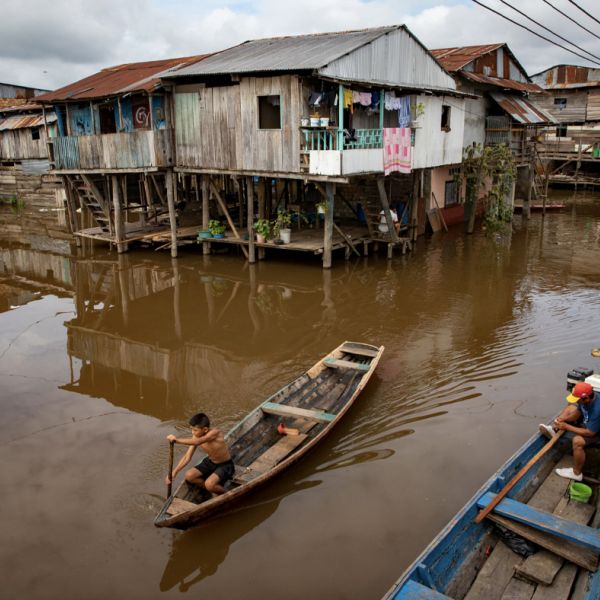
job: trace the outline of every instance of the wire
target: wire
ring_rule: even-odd
[[[499,0],[504,4],[515,11],[550,33],[569,44],[591,56],[595,58],[600,60],[600,56],[594,54],[581,47],[560,35],[549,28],[545,26],[528,15],[505,0]]]
[[[600,36],[599,36],[593,32],[582,25],[577,21],[559,9],[547,0],[543,0],[543,2],[544,2],[562,15],[595,37],[599,39],[600,39]]]
[[[600,24],[600,20],[599,20],[575,2],[572,0],[568,0],[569,2],[575,6],[589,17],[595,21]]]
[[[478,0],[471,0],[476,4],[492,12],[514,24],[532,33],[538,37],[575,55],[587,61],[592,62],[595,64],[600,65],[600,61],[592,60],[585,56],[578,53],[538,33],[523,25],[513,20],[499,12],[486,5],[482,3]]]

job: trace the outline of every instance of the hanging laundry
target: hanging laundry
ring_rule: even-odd
[[[352,113],[353,111],[353,94],[352,90],[344,89],[343,106],[345,108],[349,108]]]
[[[405,96],[400,98],[400,107],[398,113],[398,123],[399,127],[404,128],[410,127],[411,121],[411,115],[410,96]]]
[[[371,93],[371,106],[372,108],[376,108],[379,104],[380,100],[380,93],[377,91]]]
[[[410,128],[384,128],[383,132],[384,174],[387,175],[392,172],[411,173],[411,132]]]
[[[372,97],[371,93],[364,92],[360,92],[359,95],[359,103],[363,106],[370,106],[371,104],[371,97]]]
[[[311,92],[309,96],[308,102],[309,106],[314,107],[319,107],[322,101],[323,95],[322,93],[316,92]]]
[[[401,107],[402,99],[396,97],[394,93],[390,92],[385,92],[385,110],[399,110]]]

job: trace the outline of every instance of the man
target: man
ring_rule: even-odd
[[[554,421],[553,426],[540,424],[539,429],[542,434],[551,438],[557,430],[564,430],[572,438],[573,458],[573,467],[556,469],[556,472],[559,476],[581,482],[583,478],[582,470],[586,459],[585,448],[600,444],[600,400],[589,383],[581,382],[574,386],[571,394],[566,397],[568,404]]]
[[[171,474],[166,476],[166,483],[170,484],[175,477],[190,461],[198,445],[206,452],[207,456],[197,465],[185,473],[185,482],[202,487],[214,495],[224,494],[226,490],[223,486],[234,476],[235,468],[229,449],[220,430],[215,428],[210,428],[209,418],[203,413],[198,413],[189,420],[191,428],[192,437],[180,439],[173,435],[168,435],[167,439],[172,442],[190,446]]]
[[[390,206],[391,219],[397,235],[400,233],[401,226],[396,209],[391,207]],[[387,233],[388,231],[387,220],[383,209],[380,213],[380,223],[378,227],[379,231],[383,233]]]

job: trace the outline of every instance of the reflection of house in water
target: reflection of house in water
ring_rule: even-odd
[[[69,356],[82,362],[77,375],[77,361],[73,361],[73,379],[65,388],[80,393],[106,398],[115,404],[161,418],[180,412],[183,417],[207,402],[206,395],[221,396],[223,382],[227,382],[227,395],[234,397],[247,394],[244,380],[253,380],[252,365],[273,356],[295,355],[297,349],[308,345],[304,336],[296,336],[292,342],[280,336],[288,320],[304,314],[308,322],[315,323],[314,305],[323,311],[321,290],[303,289],[290,284],[258,282],[253,271],[247,279],[203,273],[192,268],[184,269],[170,263],[130,263],[127,255],[120,255],[119,261],[79,260],[76,264],[76,317],[66,323]],[[229,418],[238,405],[232,410],[222,409]]]

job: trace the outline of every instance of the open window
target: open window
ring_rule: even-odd
[[[444,207],[452,206],[458,203],[458,183],[455,179],[450,181],[446,181],[445,184]]]
[[[268,96],[258,96],[258,103],[259,129],[281,129],[281,97],[278,95],[270,95]]]
[[[567,98],[555,98],[554,101],[555,108],[556,108],[560,111],[566,109],[567,105]]]
[[[441,120],[441,130],[446,132],[450,132],[451,112],[451,106],[447,105],[442,105]]]
[[[32,138],[32,140],[39,140],[40,138],[40,129],[38,128],[32,128],[31,132]]]

